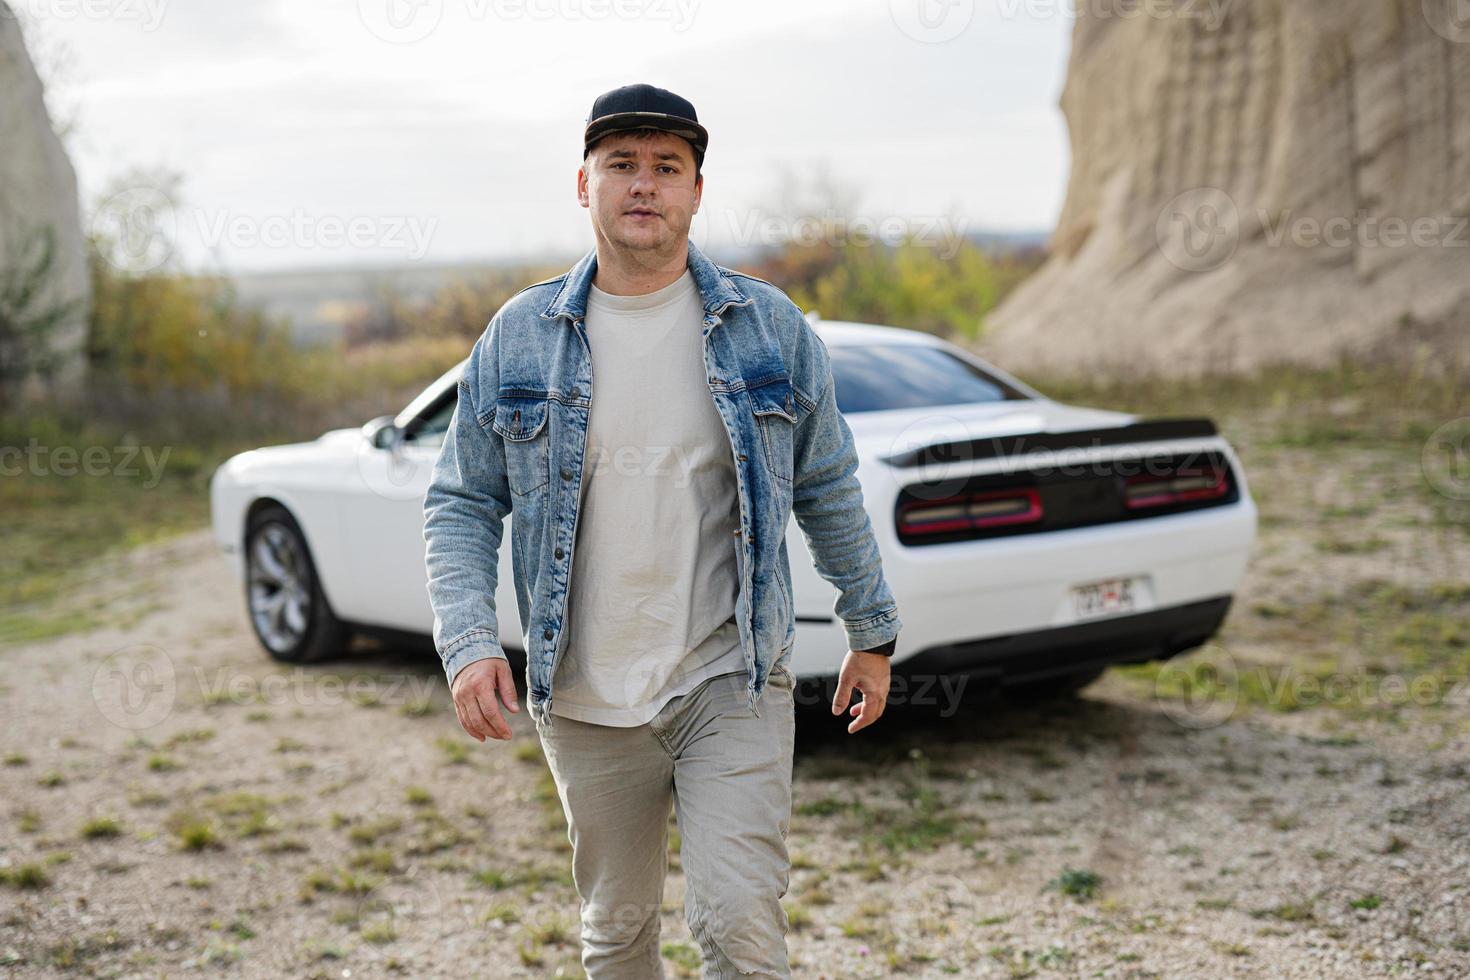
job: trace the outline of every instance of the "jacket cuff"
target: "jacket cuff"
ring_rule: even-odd
[[[878,654],[888,657],[892,657],[896,651],[896,638],[874,648],[856,652],[862,652]]]
[[[861,621],[843,623],[849,649],[857,651],[872,650],[896,638],[903,625],[895,607],[890,607],[885,612]]]
[[[457,674],[464,668],[477,661],[498,657],[508,660],[507,656],[493,633],[484,629],[474,629],[446,645],[441,655],[448,683],[451,687]]]

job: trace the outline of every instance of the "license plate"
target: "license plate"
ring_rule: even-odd
[[[1136,577],[1106,579],[1072,586],[1071,592],[1075,615],[1080,619],[1091,618],[1129,612],[1135,610],[1139,581]]]

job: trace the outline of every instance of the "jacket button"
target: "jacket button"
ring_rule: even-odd
[[[569,392],[569,396],[572,398],[576,398],[580,396],[580,391],[578,387],[572,387]]]
[[[572,477],[572,471],[568,468],[561,468],[560,473],[561,477],[565,480],[570,480]]]
[[[554,634],[553,630],[550,628],[546,628],[543,633],[543,638],[549,641],[553,638]]]
[[[747,461],[747,456],[744,454],[740,454],[737,458],[741,461]]]
[[[556,547],[554,554],[557,559],[562,559],[564,556],[564,550],[560,547]]]
[[[721,379],[717,377],[711,376],[709,380],[711,384],[721,384]]]

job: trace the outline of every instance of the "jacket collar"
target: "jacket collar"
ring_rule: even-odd
[[[743,294],[725,271],[706,257],[691,239],[688,243],[688,267],[701,294],[707,319],[721,312],[730,305],[745,305],[753,301]],[[561,286],[544,312],[540,314],[543,319],[566,317],[575,322],[585,317],[589,288],[597,268],[596,248],[584,255],[564,277]]]

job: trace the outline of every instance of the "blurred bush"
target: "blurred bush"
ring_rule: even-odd
[[[1013,287],[1039,266],[1044,253],[1039,249],[992,253],[966,238],[924,243],[911,236],[892,247],[881,243],[838,245],[847,238],[835,227],[822,244],[803,245],[787,244],[766,257],[755,273],[779,286],[804,310],[817,310],[823,318],[892,325],[924,331],[959,342],[979,338],[984,318]]]

